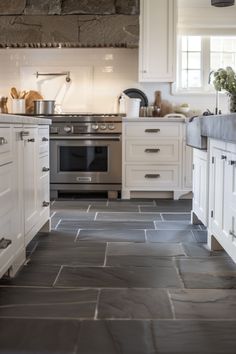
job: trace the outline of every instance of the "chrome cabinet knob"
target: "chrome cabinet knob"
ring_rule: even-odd
[[[43,167],[42,170],[43,172],[47,172],[50,171],[50,168],[46,167]]]
[[[42,206],[44,207],[48,207],[50,204],[50,202],[44,201],[43,200]]]
[[[115,130],[115,125],[113,124],[109,124],[108,127],[109,130]]]
[[[43,137],[42,140],[42,142],[46,142],[50,140],[46,137]]]
[[[92,124],[91,128],[96,131],[96,130],[100,129],[99,128],[98,124]]]
[[[107,129],[107,125],[105,124],[100,124],[100,129],[102,130],[106,130]]]
[[[65,125],[64,130],[66,133],[71,133],[73,129],[71,126],[66,126]]]

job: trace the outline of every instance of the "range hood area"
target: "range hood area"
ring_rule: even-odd
[[[0,4],[0,48],[10,47],[15,48],[55,48],[59,47],[72,48],[121,47],[127,48],[138,47],[139,33],[139,0],[133,0],[129,1],[121,0],[94,1],[88,0],[79,1],[69,0],[56,0],[50,1],[24,0],[11,1],[3,0]]]

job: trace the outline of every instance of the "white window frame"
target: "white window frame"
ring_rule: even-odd
[[[198,88],[186,89],[179,87],[178,84],[180,82],[182,65],[181,67],[182,53],[182,48],[181,37],[183,36],[178,36],[177,51],[177,78],[176,83],[171,84],[171,93],[174,95],[197,95],[216,94],[213,86],[208,84],[209,79],[209,75],[211,71],[210,62],[210,40],[212,36],[201,36],[202,41],[201,50],[201,76],[202,86]],[[235,37],[235,35],[232,36]]]

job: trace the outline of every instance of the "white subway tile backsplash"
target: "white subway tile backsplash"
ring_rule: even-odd
[[[148,97],[150,104],[153,104],[155,90],[161,90],[163,98],[176,104],[186,102],[190,103],[191,108],[204,110],[207,108],[213,109],[215,102],[215,97],[207,95],[173,96],[170,92],[170,84],[166,83],[138,83],[138,49],[87,48],[63,49],[56,48],[54,49],[0,49],[0,95],[8,95],[11,87],[15,86],[19,89],[29,89],[41,91],[45,99],[56,99],[58,104],[62,104],[63,112],[92,112],[105,113],[117,111],[117,100],[121,92],[125,89],[135,87],[144,91]],[[70,71],[72,80],[70,84],[66,83],[64,77],[40,77],[38,80],[33,74],[37,71]],[[227,103],[226,97],[221,97],[221,107],[226,111]]]

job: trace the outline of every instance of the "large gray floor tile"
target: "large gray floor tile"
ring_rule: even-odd
[[[99,267],[71,267],[65,266],[62,270],[58,279],[57,278],[56,286],[69,287],[113,288],[161,288],[174,287],[181,288],[181,283],[177,274],[176,270],[169,267],[155,268],[155,270],[148,267]]]
[[[213,258],[199,259],[181,259],[177,260],[177,264],[179,268],[180,274],[186,288],[195,289],[236,289],[236,264],[233,263],[233,261],[227,258]]]
[[[145,206],[155,206],[156,204],[157,203],[153,200],[148,198],[132,198],[134,199],[126,200],[109,200],[108,203],[109,206],[118,206],[128,205]]]
[[[132,222],[104,221],[92,221],[88,222],[84,221],[64,221],[64,220],[58,225],[58,230],[64,230],[93,229],[97,230],[98,229],[119,229],[117,230],[123,229],[127,230],[132,229],[154,229],[154,223],[152,222],[138,222],[140,221]]]
[[[162,243],[158,244],[153,244],[149,243],[149,244],[120,243],[108,243],[107,256],[135,256],[150,257],[148,256],[157,257],[168,257],[181,256],[185,256],[184,250],[180,244],[166,244]]]
[[[73,230],[64,232],[62,231],[52,230],[52,231],[48,233],[44,233],[40,232],[38,235],[38,241],[41,242],[69,242],[73,243],[75,240],[77,233],[77,231]]]
[[[137,213],[125,212],[127,213],[121,212],[106,212],[101,213],[99,212],[96,217],[96,220],[111,220],[123,222],[124,221],[156,221],[161,220],[161,218],[160,214],[156,213]]]
[[[169,320],[157,321],[152,321],[152,332],[155,338],[156,348],[153,353],[170,354],[234,354],[236,346],[236,338],[234,334],[234,326],[236,326],[236,321],[208,321],[194,320],[196,321],[186,320],[185,321],[177,320],[173,321]]]
[[[42,288],[11,288],[7,287],[0,289],[0,317],[9,317],[40,318],[69,318],[67,319],[76,318],[94,318],[97,300],[98,292],[97,290],[92,290],[64,289]]]
[[[89,211],[92,212],[137,212],[137,213],[139,212],[139,208],[138,205],[126,204],[112,204],[110,205],[104,206],[100,206],[94,205],[90,207]]]
[[[159,353],[157,349],[149,321],[123,321],[121,320],[117,321],[114,320],[110,321],[83,321],[81,325],[80,337],[79,338],[77,354],[149,354],[154,354]]]
[[[34,319],[5,319],[1,318],[0,344],[0,353],[5,354],[9,353],[13,354],[47,354],[51,353],[60,354],[72,354],[76,353],[77,346],[80,327],[81,325],[79,321],[73,320],[56,320]]]
[[[0,281],[0,286],[2,285],[6,285],[29,286],[52,286],[58,274],[61,267],[52,265],[34,264],[28,263],[30,264],[25,265],[15,277],[16,278],[10,279],[6,279],[2,278]]]
[[[201,230],[202,231],[196,230],[194,230],[192,231],[195,238],[198,243],[207,243],[207,231]]]
[[[95,212],[85,212],[75,211],[65,210],[61,211],[55,211],[55,215],[53,216],[52,221],[55,217],[57,219],[59,218],[65,220],[94,220],[95,218]]]
[[[196,242],[196,240],[193,235],[191,231],[192,230],[147,230],[146,234],[147,238],[148,241],[154,243],[172,243],[191,242]]]
[[[33,254],[31,258],[32,262],[40,264],[49,265],[103,265],[104,263],[106,247],[106,244],[98,243],[77,243],[65,242],[56,244],[52,242],[53,243],[39,243],[36,250]]]
[[[177,221],[161,222],[157,221],[156,223],[155,221],[156,229],[159,230],[193,230],[195,229],[200,230],[200,226],[199,225],[195,225],[181,221]]]
[[[188,257],[194,258],[215,257],[224,257],[228,258],[229,257],[225,251],[224,250],[216,251],[211,251],[208,249],[206,244],[200,243],[192,244],[194,243],[183,243],[183,246],[186,253]]]
[[[133,256],[127,255],[129,256],[107,256],[106,259],[106,265],[109,266],[118,266],[126,267],[124,266],[145,267],[154,267],[152,268],[159,267],[169,267],[174,268],[174,261],[169,257],[170,258],[166,257],[159,258],[154,256],[154,257],[150,256],[146,257],[140,256]]]
[[[193,290],[181,289],[176,290],[170,290],[170,295],[173,305],[176,318],[181,319],[236,319],[236,290],[219,290],[213,289],[207,290],[199,289]]]
[[[145,206],[141,206],[141,211],[144,212],[157,212],[168,213],[177,212],[181,213],[190,212],[192,208],[192,201],[190,200],[181,200],[177,201],[169,200],[164,200],[158,199],[160,200],[156,200],[156,206],[152,208],[153,207]]]
[[[80,230],[78,237],[78,241],[97,242],[145,242],[145,231],[143,230],[120,230],[108,229],[106,230]]]
[[[105,289],[102,290],[99,298],[98,317],[100,319],[114,319],[118,318],[129,319],[162,319],[173,318],[171,307],[167,292],[166,290],[156,289]]]
[[[189,223],[191,219],[191,217],[190,213],[162,213],[163,220],[166,221],[185,221]]]

